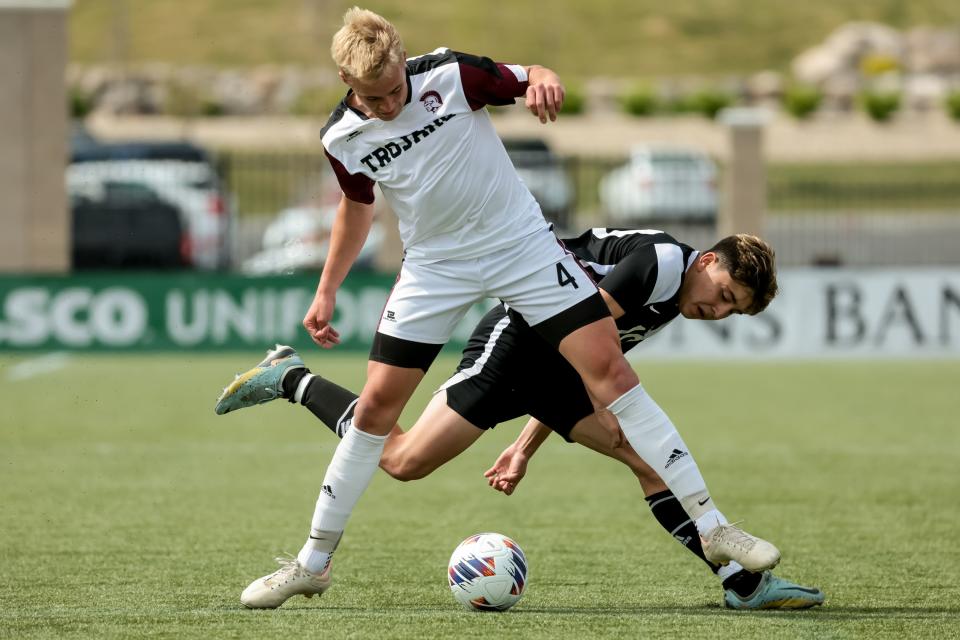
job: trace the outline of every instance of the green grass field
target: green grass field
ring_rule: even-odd
[[[212,405],[224,382],[260,356],[251,354],[72,357],[59,370],[24,378],[23,357],[0,356],[0,572],[0,638],[274,638],[281,637],[382,638],[504,637],[508,638],[689,637],[746,638],[941,638],[954,636],[960,608],[959,496],[960,490],[957,395],[960,362],[806,363],[641,363],[641,378],[684,433],[722,510],[783,549],[780,575],[824,588],[827,605],[809,612],[729,612],[721,608],[718,580],[656,525],[627,469],[558,439],[546,443],[514,497],[505,497],[487,488],[481,474],[517,432],[517,424],[498,428],[460,458],[423,481],[403,485],[379,473],[356,511],[336,558],[336,586],[321,599],[296,598],[277,611],[247,611],[238,603],[239,592],[253,579],[273,569],[272,556],[301,546],[334,438],[304,409],[280,403],[218,418]],[[505,532],[523,545],[532,568],[527,595],[515,609],[502,615],[461,611],[447,591],[446,560],[459,539],[483,529]],[[365,366],[356,356],[311,353],[307,359],[331,377],[358,386]],[[408,423],[453,363],[448,357],[438,363],[404,417]]]
[[[960,21],[960,6],[948,0],[810,0],[804,3],[766,2],[761,6],[754,0],[706,0],[666,3],[649,0],[554,0],[547,11],[534,0],[490,0],[483,2],[412,3],[407,0],[378,0],[359,4],[381,13],[397,25],[411,54],[429,51],[441,45],[527,64],[535,62],[560,69],[566,78],[589,78],[601,68],[606,76],[637,78],[684,75],[713,77],[769,69],[787,70],[794,55],[823,41],[835,28],[851,20],[879,21],[901,29],[919,25],[950,26]],[[177,64],[208,64],[226,67],[297,64],[330,69],[328,48],[331,36],[340,27],[343,13],[354,0],[181,0],[75,0],[70,15],[70,60],[81,63],[115,62],[136,64],[159,61]]]

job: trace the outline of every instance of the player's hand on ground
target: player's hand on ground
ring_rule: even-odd
[[[508,495],[512,494],[525,474],[529,458],[511,445],[500,454],[493,466],[484,473],[491,487]]]
[[[540,80],[528,86],[525,97],[525,106],[533,115],[537,116],[541,123],[546,123],[548,119],[555,122],[564,100],[565,90],[557,75],[550,72]],[[540,72],[545,74],[547,69]]]
[[[322,348],[331,348],[341,342],[339,334],[330,323],[334,311],[336,300],[335,295],[325,295],[318,292],[304,318],[303,325],[313,341]]]

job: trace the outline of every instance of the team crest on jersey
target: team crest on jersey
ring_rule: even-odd
[[[427,111],[435,114],[443,103],[441,96],[437,91],[432,90],[426,92],[420,96],[419,100]]]

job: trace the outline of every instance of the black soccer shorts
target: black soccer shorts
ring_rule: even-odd
[[[595,411],[578,373],[549,343],[515,314],[506,312],[502,305],[498,305],[484,316],[469,340],[455,374],[440,387],[447,392],[447,406],[480,429],[490,429],[500,423],[529,414],[569,441],[572,428],[581,420]]]

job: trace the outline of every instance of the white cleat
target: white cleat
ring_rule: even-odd
[[[242,593],[240,598],[242,605],[252,609],[273,609],[278,607],[294,595],[302,595],[308,598],[322,594],[332,585],[332,565],[328,564],[321,574],[310,573],[294,558],[275,558],[282,566],[276,572],[253,581]]]
[[[714,564],[725,565],[732,561],[736,561],[745,569],[752,572],[758,572],[771,569],[779,563],[781,555],[779,550],[772,544],[760,538],[754,536],[742,530],[734,524],[719,525],[700,537],[704,554],[707,560]]]

